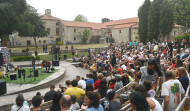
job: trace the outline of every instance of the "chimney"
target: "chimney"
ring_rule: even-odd
[[[46,9],[45,11],[45,15],[50,16],[51,16],[51,9]]]

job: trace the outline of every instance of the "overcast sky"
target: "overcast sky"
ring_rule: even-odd
[[[73,21],[75,17],[79,14],[81,14],[87,17],[88,21],[91,22],[96,22],[100,23],[102,18],[106,17],[112,20],[116,20],[134,17],[137,17],[138,11],[139,6],[140,6],[143,4],[144,0],[26,0],[28,4],[29,4],[34,7],[38,10],[38,13],[43,14],[45,13],[45,9],[51,9],[51,13],[53,17],[54,16],[60,18],[64,20],[69,20]]]

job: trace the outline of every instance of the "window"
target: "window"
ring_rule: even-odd
[[[59,28],[56,28],[56,36],[59,36]]]
[[[74,38],[74,42],[76,40],[75,36]]]
[[[27,40],[27,46],[31,46],[31,41],[29,40]]]
[[[44,40],[43,42],[45,45],[46,41],[46,40]]]
[[[47,31],[50,35],[50,28],[47,28]]]
[[[76,29],[74,29],[74,34],[76,31]]]
[[[174,31],[173,33],[174,37],[176,35],[176,31]]]
[[[64,27],[62,31],[63,31],[64,34]]]
[[[119,33],[121,33],[121,30],[119,30]]]
[[[136,35],[135,31],[134,33],[134,37]]]
[[[96,32],[99,33],[99,31]]]
[[[41,44],[41,40],[39,40],[39,44]]]
[[[56,26],[59,26],[59,22],[56,22]]]

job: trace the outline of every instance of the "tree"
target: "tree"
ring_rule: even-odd
[[[144,4],[140,7],[138,11],[139,23],[139,30],[138,28],[139,32],[140,39],[143,43],[144,42],[147,40],[148,32],[148,23],[149,9],[151,5],[151,4],[150,0],[145,0]]]
[[[74,20],[74,21],[87,22],[88,22],[88,20],[84,15],[80,14],[76,16]]]
[[[80,31],[79,33],[80,39],[81,37],[81,42],[82,44],[86,44],[88,39],[90,35],[90,31],[89,30],[85,30],[81,33]]]
[[[190,31],[190,0],[171,0],[173,1],[174,13],[174,19],[177,24],[185,26],[187,31]]]
[[[159,26],[160,20],[160,6],[163,0],[154,0],[151,5],[150,8],[148,20],[148,39],[150,40],[154,40],[152,39],[158,40],[158,39],[160,32]]]
[[[41,21],[41,18],[37,12],[38,11],[34,8],[28,5],[27,9],[23,15],[22,14],[21,18],[18,28],[19,26],[18,33],[19,31],[19,36],[24,37],[33,37],[35,43],[36,49],[37,52],[37,44],[36,39],[40,37],[44,37],[47,36],[48,32],[47,32],[43,21]]]
[[[2,38],[2,36],[7,36],[7,38],[9,34],[12,34],[12,32],[17,30],[18,23],[20,19],[20,17],[24,12],[26,9],[26,1],[24,0],[0,0],[0,38]]]
[[[160,17],[160,21],[159,25],[160,27],[160,31],[163,37],[167,36],[166,40],[167,38],[168,40],[168,36],[169,34],[172,30],[174,26],[174,21],[173,12],[173,8],[171,2],[167,1],[169,0],[164,0],[162,4],[161,5]]]

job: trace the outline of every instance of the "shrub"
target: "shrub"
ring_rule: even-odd
[[[13,61],[16,61],[14,62],[19,61],[31,61],[34,57],[35,56],[19,56],[17,57],[13,57]],[[36,56],[36,59],[39,60],[40,60],[40,57],[38,56]]]
[[[190,40],[190,33],[188,33],[182,36],[179,36],[175,37],[175,42],[178,38],[179,41],[182,41],[184,39]]]
[[[57,42],[57,45],[63,45],[63,42]]]

